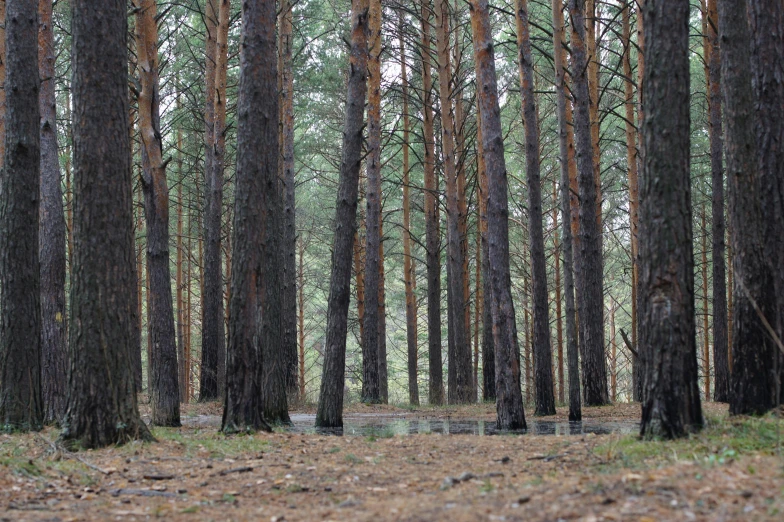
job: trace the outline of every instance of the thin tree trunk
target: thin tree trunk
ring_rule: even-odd
[[[611,401],[615,404],[617,395],[617,352],[616,335],[615,316],[616,308],[614,305],[611,309],[610,318],[611,351]]]
[[[207,32],[206,43],[206,88],[212,91],[207,93],[205,148],[204,251],[203,264],[202,346],[200,376],[200,402],[214,400],[222,396],[225,390],[225,346],[222,262],[221,255],[221,218],[223,203],[223,178],[225,146],[227,42],[230,9],[229,0],[207,0],[206,14]]]
[[[759,314],[775,325],[776,317],[776,297],[775,280],[765,256],[764,232],[765,227],[760,206],[761,179],[757,151],[759,145],[755,131],[756,120],[754,92],[752,88],[751,43],[746,5],[742,2],[719,0],[718,7],[721,56],[723,103],[726,119],[726,146],[727,174],[729,181],[729,211],[732,228],[731,238],[735,279],[735,301],[733,305],[733,333],[732,340],[733,368],[731,377],[730,414],[763,414],[778,404],[777,389],[776,346],[764,326]]]
[[[352,0],[352,24],[350,58],[345,122],[343,136],[342,157],[336,207],[335,232],[332,254],[332,263],[327,314],[327,325],[324,361],[316,425],[322,427],[343,427],[342,415],[345,379],[347,321],[350,296],[351,263],[352,245],[356,231],[357,200],[362,150],[362,136],[364,108],[367,91],[368,21],[368,0]]]
[[[589,111],[590,119],[590,137],[593,154],[592,158],[593,166],[595,189],[596,213],[597,227],[599,231],[599,240],[601,246],[602,216],[601,167],[599,100],[599,71],[600,57],[598,53],[598,43],[596,37],[597,15],[596,0],[586,0],[586,15],[585,19],[586,35],[585,39],[588,64],[587,70],[589,90],[590,107]]]
[[[272,0],[254,0],[242,3],[242,40],[238,110],[238,140],[234,214],[232,272],[226,391],[222,430],[229,433],[270,429],[267,422],[289,422],[284,378],[285,364],[281,347],[282,257],[279,253],[281,245],[282,204],[278,173],[278,157],[279,153],[276,36],[276,2]]]
[[[379,391],[382,404],[388,404],[388,370],[387,357],[386,334],[386,314],[385,291],[385,266],[384,243],[383,218],[383,207],[379,223],[379,232],[381,240],[379,244],[379,295],[378,299],[379,307],[379,337],[378,350],[379,372]]]
[[[776,292],[778,313],[769,319],[776,329],[779,339],[784,338],[784,239],[781,234],[784,227],[784,125],[781,114],[784,103],[784,4],[780,1],[747,0],[752,40],[751,64],[757,121],[756,130],[761,188],[762,207],[765,211],[763,239],[766,257],[772,265]],[[776,363],[779,372],[776,384],[779,389],[778,405],[784,398],[784,388],[781,383],[784,378],[784,353],[778,353]]]
[[[641,435],[645,437],[678,438],[701,428],[703,422],[699,396],[694,297],[693,245],[689,164],[690,133],[689,128],[689,1],[647,0],[645,7],[645,48],[649,67],[644,78],[644,105],[649,108],[642,121],[642,136],[645,152],[640,193],[640,350],[644,372]]]
[[[127,2],[118,0],[97,3],[85,0],[72,0],[73,75],[74,133],[74,182],[76,195],[74,213],[74,259],[71,276],[71,327],[69,331],[69,377],[68,404],[61,438],[83,448],[97,448],[137,439],[152,440],[152,436],[138,413],[131,359],[134,304],[132,201],[130,150],[128,127],[128,91]],[[34,44],[30,44],[30,52],[35,53]]]
[[[564,368],[563,337],[562,303],[561,294],[562,294],[561,283],[560,262],[561,248],[559,244],[558,217],[558,211],[559,207],[558,202],[557,181],[553,181],[553,223],[554,243],[553,247],[555,286],[556,322],[557,358],[558,403],[565,404]]]
[[[193,205],[193,199],[190,189],[188,195],[188,223],[185,250],[187,258],[184,281],[186,292],[186,301],[184,315],[185,347],[184,345],[185,369],[185,402],[189,402],[192,395],[191,349],[192,345],[192,249],[193,217],[192,213]]]
[[[516,11],[518,58],[526,142],[526,168],[528,191],[528,206],[531,262],[532,274],[533,328],[533,348],[535,352],[536,409],[535,414],[539,416],[556,414],[553,380],[551,337],[549,318],[547,272],[544,243],[539,148],[539,126],[534,89],[534,76],[530,37],[528,2],[524,0],[517,0]]]
[[[434,148],[435,144],[431,67],[431,11],[429,7],[429,0],[421,0],[421,6],[423,107],[424,171],[425,196],[424,207],[426,230],[428,353],[429,367],[429,403],[433,405],[442,405],[444,400],[443,368],[442,363],[441,293],[440,236],[438,196],[438,182],[435,166]]]
[[[490,276],[488,225],[487,209],[489,188],[483,146],[483,139],[481,125],[481,108],[477,105],[477,170],[478,182],[479,234],[481,238],[481,262],[482,284],[483,322],[482,345],[483,375],[483,401],[494,401],[496,397],[495,371],[495,362],[492,307],[492,283]],[[477,264],[477,270],[481,268]]]
[[[67,379],[67,354],[65,312],[66,252],[66,232],[57,139],[55,97],[55,54],[52,21],[52,0],[39,0],[38,62],[41,81],[39,93],[40,119],[40,206],[39,213],[40,223],[39,252],[40,262],[42,353],[41,375],[44,409],[44,421],[49,423],[60,420],[65,412]]]
[[[176,261],[176,292],[175,296],[176,306],[176,329],[178,352],[179,381],[180,401],[184,403],[188,403],[184,336],[183,299],[183,189],[184,179],[182,153],[183,148],[182,127],[177,127],[177,173],[178,177],[177,188],[177,203],[176,210],[177,214]],[[181,103],[179,93],[176,98],[176,108],[181,111]],[[178,91],[181,86],[177,85]]]
[[[702,239],[702,272],[703,294],[702,302],[703,314],[703,323],[702,328],[703,332],[703,351],[704,385],[705,401],[709,403],[711,399],[710,388],[711,378],[709,320],[708,295],[708,271],[707,248],[707,229],[706,210],[703,202],[701,213]]]
[[[305,246],[304,241],[300,236],[299,240],[298,281],[298,303],[299,343],[299,396],[301,401],[306,401],[305,378],[305,328],[304,307],[305,303],[304,294],[304,262]]]
[[[489,190],[488,209],[489,270],[493,287],[492,311],[495,350],[497,423],[499,429],[526,429],[526,424],[520,386],[519,353],[509,264],[508,209],[508,188],[494,58],[494,52],[489,19],[488,0],[473,0],[471,4],[471,21],[473,36],[477,83],[478,103],[480,108],[483,145]]]
[[[41,386],[42,325],[41,316],[41,277],[39,262],[39,195],[41,158],[39,124],[39,93],[37,0],[7,0],[5,7],[6,74],[4,88],[6,93],[5,120],[5,153],[0,182],[0,290],[0,424],[5,430],[24,431],[40,429],[44,420],[44,409]],[[54,303],[45,303],[47,314]]]

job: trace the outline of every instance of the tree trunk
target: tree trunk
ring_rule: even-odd
[[[637,33],[637,92],[638,108],[637,112],[638,132],[637,167],[639,173],[642,169],[644,157],[644,146],[640,129],[644,116],[643,96],[645,86],[643,81],[645,69],[644,16],[644,0],[638,0],[636,27]],[[637,355],[632,362],[632,372],[633,400],[642,402],[642,387],[643,375],[641,358]],[[639,280],[639,267],[638,265],[636,278],[637,294],[635,305],[637,312],[636,320],[632,326],[632,341],[635,345],[639,354],[640,301]],[[638,255],[635,262],[639,265],[639,226],[638,227],[637,243]],[[638,185],[637,212],[639,221],[639,183]]]
[[[702,333],[703,335],[703,349],[704,387],[705,401],[710,403],[711,397],[710,390],[711,376],[710,353],[709,318],[708,295],[708,271],[707,248],[707,226],[706,211],[704,202],[701,209],[702,241],[702,265],[701,269],[702,273],[703,293],[702,299],[703,317]]]
[[[699,429],[703,422],[699,397],[694,294],[693,245],[689,164],[690,131],[689,126],[689,1],[647,0],[645,7],[645,46],[648,65],[644,79],[644,105],[649,108],[642,121],[642,136],[645,152],[640,193],[640,348],[644,372],[641,435],[645,437],[677,438]]]
[[[223,288],[221,240],[221,220],[223,193],[223,178],[225,147],[227,40],[230,11],[229,0],[207,0],[206,13],[207,34],[206,39],[206,89],[211,90],[206,97],[205,120],[206,124],[205,143],[204,255],[203,266],[202,346],[200,380],[200,402],[215,400],[225,393],[225,348]]]
[[[42,327],[41,322],[41,274],[39,270],[39,201],[40,173],[39,94],[37,1],[31,0],[8,0],[5,7],[6,76],[4,86],[6,94],[5,121],[5,155],[0,181],[0,288],[0,426],[5,430],[39,430],[44,418],[41,384]]]
[[[553,224],[554,242],[553,249],[555,280],[556,327],[558,373],[558,402],[561,404],[565,403],[563,335],[562,304],[561,294],[560,255],[561,254],[559,242],[558,221],[558,211],[559,207],[558,202],[557,183],[554,179],[553,186]]]
[[[730,377],[728,356],[727,289],[725,262],[725,215],[723,161],[723,139],[721,97],[721,70],[718,28],[717,0],[707,0],[707,41],[708,49],[707,63],[709,75],[708,82],[708,94],[712,192],[712,242],[713,338],[714,368],[715,378],[713,399],[717,402],[728,402]]]
[[[622,59],[623,71],[625,78],[624,85],[625,131],[627,155],[627,175],[629,191],[629,211],[632,272],[631,297],[631,329],[633,346],[637,347],[638,297],[638,244],[639,208],[638,161],[634,106],[634,83],[632,78],[631,51],[632,45],[630,15],[631,6],[628,2],[623,8],[622,17],[622,33],[624,45]],[[639,357],[632,353],[632,396],[633,400],[639,401]]]
[[[733,308],[733,367],[731,379],[730,414],[763,414],[778,404],[776,385],[778,377],[776,369],[777,349],[760,316],[775,325],[776,311],[775,280],[765,256],[765,227],[760,206],[761,179],[757,151],[764,142],[758,142],[754,126],[760,127],[756,119],[754,94],[751,76],[751,39],[745,3],[726,0],[718,0],[719,30],[721,37],[721,58],[723,103],[726,119],[726,146],[727,174],[729,181],[729,212],[732,229],[731,239],[735,280],[735,300]]]
[[[74,255],[71,276],[71,327],[69,331],[69,377],[68,404],[61,438],[83,448],[97,448],[137,439],[152,440],[151,434],[139,416],[131,364],[134,281],[133,272],[132,191],[128,125],[127,42],[127,5],[125,1],[115,0],[96,3],[84,0],[71,0],[73,50],[74,162],[75,205],[74,210]]]
[[[496,400],[495,363],[492,306],[492,282],[490,276],[488,225],[487,209],[489,188],[483,146],[483,139],[481,127],[481,109],[477,105],[477,170],[479,195],[478,196],[479,218],[479,233],[481,237],[481,257],[483,316],[482,349],[483,371],[483,401],[492,401]]]
[[[145,213],[147,228],[147,254],[150,297],[148,315],[150,323],[151,349],[149,382],[152,410],[152,423],[161,426],[180,426],[179,395],[177,353],[171,285],[169,246],[169,201],[166,171],[167,160],[163,159],[159,109],[160,97],[159,91],[156,8],[156,0],[140,0],[136,7],[136,43],[139,75],[141,88],[138,95],[139,129],[141,139],[143,172],[141,179],[145,202]]]
[[[425,196],[424,207],[426,230],[428,353],[429,367],[429,404],[440,405],[444,402],[443,370],[442,363],[441,292],[440,238],[438,195],[438,181],[435,167],[434,144],[435,146],[431,67],[431,30],[429,0],[420,0],[421,4],[423,105],[424,173]]]
[[[323,370],[316,424],[320,427],[343,427],[342,413],[344,394],[347,323],[350,292],[352,245],[356,229],[357,200],[362,150],[362,138],[364,107],[367,90],[368,22],[368,0],[352,0],[352,29],[345,123],[343,134],[342,157],[336,207],[335,232],[333,243],[330,285],[327,313],[327,328]]]
[[[590,105],[589,111],[590,119],[590,137],[593,154],[592,159],[594,176],[597,228],[599,232],[600,250],[602,239],[602,215],[601,166],[599,102],[599,71],[600,57],[598,53],[598,44],[596,36],[597,16],[596,0],[586,0],[586,14],[585,19],[586,35],[585,39],[588,65],[587,69]]]
[[[611,357],[611,401],[615,404],[617,396],[617,350],[616,339],[615,316],[616,307],[612,306],[610,313]]]
[[[379,371],[379,392],[382,404],[388,404],[388,370],[387,357],[386,334],[386,314],[385,291],[385,266],[384,243],[383,220],[383,208],[382,206],[379,224],[379,233],[381,240],[379,244],[379,295],[378,299],[379,307],[379,338],[378,349]]]
[[[571,174],[574,165],[572,152],[573,143],[570,139],[571,133],[569,113],[569,104],[566,96],[565,75],[565,42],[562,0],[552,0],[554,46],[556,50],[554,57],[557,99],[557,108],[559,135],[559,151],[561,167],[560,189],[562,220],[562,233],[565,309],[565,319],[567,354],[567,366],[569,382],[569,421],[581,421],[581,399],[580,390],[576,314],[574,298],[573,255],[572,196],[570,188]]]
[[[297,326],[296,249],[297,242],[296,231],[294,149],[294,115],[293,102],[294,90],[292,60],[293,36],[293,3],[289,0],[282,0],[279,17],[279,69],[281,88],[281,177],[284,189],[284,243],[283,247],[284,263],[283,302],[283,347],[286,363],[285,377],[289,402],[296,402],[299,398],[297,351]]]
[[[41,374],[44,409],[44,421],[48,423],[59,421],[65,412],[67,377],[67,357],[65,309],[66,253],[66,232],[57,140],[55,96],[55,54],[52,21],[52,0],[39,0],[38,62],[41,81],[39,95],[40,117],[40,226],[39,249],[40,261],[42,352]]]
[[[451,340],[449,344],[448,365],[448,403],[459,404],[472,402],[471,363],[470,343],[465,327],[465,311],[463,250],[461,246],[459,196],[456,165],[451,93],[452,69],[450,55],[450,17],[448,0],[435,0],[436,31],[438,56],[439,95],[441,111],[442,151],[446,188],[447,220],[448,304],[449,324]]]
[[[533,348],[535,352],[536,391],[535,398],[537,416],[552,415],[556,414],[553,382],[551,336],[549,318],[547,272],[544,243],[539,148],[539,126],[534,89],[534,76],[530,37],[528,2],[524,0],[517,0],[516,11],[518,55],[525,133],[526,165],[528,192],[528,206],[531,262],[532,274],[533,328]]]
[[[184,182],[183,165],[183,144],[182,129],[180,125],[177,129],[177,171],[178,175],[177,192],[177,204],[176,271],[176,292],[175,296],[176,306],[176,330],[178,351],[179,383],[180,402],[188,403],[185,351],[183,296],[183,187]],[[176,98],[176,105],[178,110],[182,109],[179,93]]]
[[[299,395],[301,401],[306,401],[305,374],[305,329],[304,306],[305,302],[304,297],[304,262],[305,246],[304,241],[300,236],[299,241],[298,289],[298,319],[299,329],[298,333],[299,337]]]
[[[508,188],[494,58],[494,49],[491,33],[487,0],[473,0],[471,4],[471,21],[473,36],[479,109],[481,116],[482,139],[489,190],[488,199],[488,215],[489,271],[492,282],[492,308],[495,354],[497,409],[497,424],[499,429],[526,429],[526,424],[520,386],[519,354],[513,301],[511,291],[511,279],[509,263],[508,210]]]
[[[747,4],[752,37],[751,56],[752,83],[755,94],[757,123],[756,128],[762,204],[765,213],[763,238],[766,257],[772,265],[776,292],[778,313],[769,317],[780,340],[784,337],[784,238],[781,233],[784,228],[784,123],[780,117],[784,104],[784,5],[781,1],[747,0]],[[780,404],[784,394],[781,384],[784,377],[784,353],[777,353],[779,398],[776,403]]]
[[[254,0],[243,3],[239,86],[237,164],[234,213],[232,271],[226,393],[222,427],[223,432],[270,430],[268,422],[289,422],[284,378],[285,362],[281,348],[282,262],[284,257],[280,255],[282,208],[278,172],[278,116],[276,37],[276,2],[272,0]]]
[[[572,21],[572,70],[575,74],[573,89],[576,110],[575,121],[579,195],[579,237],[577,257],[578,277],[577,299],[579,311],[580,344],[581,348],[583,388],[585,403],[590,406],[608,404],[607,374],[604,342],[603,293],[601,245],[601,234],[597,221],[596,189],[590,128],[590,102],[588,80],[586,73],[587,65],[585,23],[585,0],[570,0],[570,13]]]

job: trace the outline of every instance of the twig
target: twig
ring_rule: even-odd
[[[620,329],[620,332],[623,339],[627,347],[631,352],[635,358],[639,357],[639,354],[630,341],[624,329]]]
[[[45,442],[56,452],[60,452],[64,456],[78,461],[89,468],[99,472],[105,475],[110,475],[112,472],[103,469],[85,460],[76,454],[69,451],[64,447],[51,441],[42,435],[36,433],[35,435]]]

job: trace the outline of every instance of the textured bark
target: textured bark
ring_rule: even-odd
[[[649,108],[642,121],[642,138],[645,150],[640,190],[640,250],[639,263],[640,285],[640,351],[644,373],[641,433],[643,437],[677,438],[699,429],[703,422],[699,397],[694,296],[693,244],[689,163],[690,130],[689,101],[689,1],[647,0],[645,7],[645,44],[648,66],[644,78],[644,105]]]
[[[183,277],[183,188],[184,180],[182,155],[183,145],[182,130],[180,126],[177,130],[177,169],[179,182],[177,186],[177,229],[176,246],[177,250],[175,283],[176,287],[175,299],[176,305],[176,329],[178,352],[179,384],[180,402],[188,403],[188,394],[187,385],[188,375],[186,371],[184,322]],[[180,96],[176,97],[177,108],[181,109]]]
[[[317,427],[342,427],[342,417],[345,377],[346,342],[352,259],[352,248],[356,231],[356,222],[359,176],[362,152],[362,137],[364,108],[367,91],[368,21],[368,0],[352,0],[351,43],[345,121],[343,133],[342,156],[336,206],[335,229],[332,253],[332,263],[327,313],[327,327],[322,378],[316,422]]]
[[[381,397],[381,401],[384,405],[388,403],[388,375],[387,358],[386,335],[386,317],[385,294],[385,266],[384,243],[383,220],[383,206],[382,208],[379,229],[381,240],[379,246],[379,295],[378,299],[379,305],[379,339],[378,348],[379,370],[379,392]]]
[[[139,0],[136,13],[136,43],[140,89],[138,97],[139,127],[142,152],[142,174],[141,179],[144,196],[147,231],[147,254],[149,289],[148,309],[149,333],[151,340],[149,385],[152,408],[152,423],[161,426],[180,426],[180,420],[177,351],[171,285],[169,242],[169,199],[166,175],[166,162],[163,157],[159,107],[160,102],[157,43],[156,0]]]
[[[611,351],[611,394],[610,398],[613,403],[616,401],[617,393],[617,350],[616,339],[615,316],[616,307],[614,305],[610,311]]]
[[[225,348],[221,238],[221,217],[223,194],[223,175],[225,144],[227,37],[230,11],[228,0],[207,0],[206,13],[206,87],[209,91],[206,96],[205,119],[206,125],[205,140],[204,245],[203,271],[202,346],[200,380],[200,402],[214,400],[223,395],[225,384]]]
[[[39,95],[37,0],[8,0],[5,7],[6,74],[4,88],[6,93],[5,120],[5,155],[0,180],[0,430],[40,430],[44,417],[41,384],[42,329],[39,260],[39,202],[40,172]]]
[[[457,404],[472,402],[471,361],[470,341],[465,326],[465,310],[463,249],[461,243],[459,198],[454,139],[454,125],[452,111],[451,88],[452,71],[450,55],[450,17],[448,0],[435,0],[436,34],[438,61],[439,93],[441,112],[442,152],[446,190],[447,222],[447,269],[449,330],[448,377],[447,381],[448,403]]]
[[[477,171],[478,181],[479,232],[481,239],[481,260],[483,315],[482,350],[483,372],[483,392],[482,396],[484,401],[494,401],[496,397],[494,337],[493,333],[492,298],[492,282],[490,276],[488,225],[487,209],[489,188],[483,146],[483,139],[481,127],[481,109],[477,105]]]
[[[500,429],[526,429],[526,424],[520,386],[520,370],[514,307],[511,291],[511,280],[509,264],[508,209],[508,187],[494,58],[494,48],[491,33],[487,0],[473,0],[470,5],[476,70],[478,102],[481,117],[482,139],[489,190],[488,199],[488,216],[489,268],[493,288],[492,308],[495,349],[497,424]]]
[[[443,404],[444,398],[443,369],[442,364],[441,293],[440,236],[438,196],[438,181],[435,169],[434,148],[435,144],[431,66],[431,11],[429,7],[429,0],[421,0],[421,5],[423,106],[424,172],[425,195],[424,207],[426,234],[428,355],[429,365],[429,403],[435,405]]]
[[[367,125],[368,129],[367,140],[366,171],[367,177],[366,212],[365,291],[364,336],[362,347],[363,375],[361,396],[364,403],[382,403],[380,387],[379,360],[380,331],[379,324],[380,260],[379,256],[381,235],[380,230],[381,208],[381,71],[380,65],[382,13],[380,0],[370,0],[368,19],[369,33]]]
[[[305,328],[304,307],[305,303],[304,296],[304,262],[305,246],[304,241],[300,236],[299,241],[298,280],[298,316],[299,356],[299,396],[302,401],[306,400],[305,387]]]
[[[702,268],[701,266],[703,291],[702,302],[703,314],[702,335],[703,333],[702,345],[703,353],[702,353],[704,377],[704,400],[709,403],[711,399],[710,391],[711,387],[710,343],[709,322],[708,289],[708,272],[707,249],[707,228],[706,211],[704,202],[701,209],[701,218],[702,236],[701,240],[702,252]]]
[[[776,368],[776,346],[764,326],[760,314],[774,325],[776,316],[776,299],[773,274],[765,257],[764,240],[765,225],[760,206],[761,178],[757,153],[759,144],[754,130],[757,125],[751,75],[751,39],[745,3],[726,0],[718,0],[719,32],[721,36],[721,59],[723,102],[725,113],[727,175],[729,182],[729,214],[732,225],[731,239],[735,280],[735,301],[733,305],[732,343],[733,367],[731,378],[730,414],[762,414],[777,405],[776,383],[778,378]]]
[[[574,145],[570,140],[571,133],[568,102],[566,92],[564,67],[565,63],[565,47],[563,5],[561,0],[552,0],[553,14],[554,59],[556,83],[559,138],[559,152],[561,166],[560,189],[563,239],[562,237],[565,304],[565,320],[569,384],[569,419],[573,421],[581,420],[581,399],[580,390],[576,314],[574,296],[573,246],[573,230],[571,221],[572,211],[572,196],[570,189],[571,172],[575,163],[569,147]]]
[[[602,213],[601,170],[600,157],[601,159],[600,140],[599,96],[599,73],[600,57],[598,53],[598,44],[596,35],[597,17],[597,11],[596,0],[586,0],[585,29],[586,27],[585,39],[588,64],[587,69],[590,105],[589,109],[591,144],[593,151],[592,157],[595,189],[596,213],[597,226],[599,231],[599,239],[601,248]]]
[[[404,28],[404,17],[400,14],[400,54],[403,112],[403,223],[402,236],[404,255],[404,281],[405,285],[407,360],[409,403],[413,405],[419,405],[418,368],[417,303],[415,294],[416,276],[414,262],[412,255],[410,229],[411,225],[410,174],[410,140],[409,91],[406,57],[405,40],[402,36]]]
[[[638,344],[637,334],[638,312],[638,278],[639,197],[637,140],[636,136],[634,102],[634,82],[632,78],[631,53],[632,46],[630,16],[630,2],[623,7],[622,18],[622,36],[624,44],[624,50],[622,58],[623,71],[626,80],[624,84],[625,130],[627,157],[627,175],[629,191],[629,211],[632,270],[631,301],[631,323],[632,343],[635,348]],[[632,354],[632,399],[640,401],[639,390],[639,357]]]
[[[609,403],[604,338],[604,318],[601,243],[601,232],[597,222],[596,190],[590,129],[590,97],[586,72],[587,66],[585,20],[585,0],[570,0],[570,14],[572,22],[572,70],[575,75],[573,89],[576,110],[574,119],[578,170],[579,208],[579,239],[575,262],[578,271],[577,284],[577,302],[579,311],[580,345],[584,398],[586,405],[593,406]]]
[[[284,257],[283,304],[283,347],[286,363],[285,379],[289,402],[301,400],[298,382],[297,327],[296,247],[297,249],[295,201],[294,128],[294,115],[293,102],[294,90],[292,60],[293,36],[293,3],[289,0],[282,0],[279,16],[279,64],[281,107],[281,177],[284,189],[284,241],[282,253]]]
[[[761,202],[764,210],[764,222],[763,239],[766,258],[771,264],[776,292],[778,313],[768,319],[775,328],[779,339],[784,338],[784,238],[781,233],[784,228],[784,122],[781,117],[784,106],[784,3],[773,0],[747,0],[750,28],[752,37],[751,51],[752,84],[755,94],[757,124],[755,128],[757,136]],[[784,378],[784,353],[777,353],[779,397],[777,403],[784,397],[782,382]]]
[[[516,9],[516,17],[518,52],[518,59],[525,133],[526,168],[528,191],[528,208],[532,281],[533,321],[533,349],[535,353],[535,414],[539,416],[556,414],[553,380],[551,336],[549,318],[547,272],[544,243],[539,148],[539,124],[534,89],[534,75],[531,48],[528,4],[527,0],[517,0]]]
[[[152,440],[148,429],[139,416],[131,365],[132,335],[134,315],[132,293],[136,291],[133,273],[132,189],[128,125],[127,48],[127,5],[125,1],[114,0],[97,3],[84,0],[71,0],[73,47],[74,167],[74,255],[71,276],[71,303],[70,307],[68,401],[62,439],[85,448],[96,448],[137,439]]]
[[[561,404],[565,403],[564,367],[563,338],[563,331],[561,287],[560,260],[561,253],[558,226],[558,211],[559,207],[558,202],[557,183],[554,179],[553,186],[553,206],[552,213],[553,223],[554,243],[553,247],[555,287],[556,321],[556,343],[557,365],[558,402]]]
[[[1,28],[0,26],[0,82],[4,87],[6,78],[6,32],[5,27],[6,5],[6,0],[0,0],[0,20],[4,20]],[[0,162],[4,162],[5,152],[5,126],[7,105],[6,104],[6,93],[4,88],[0,90]],[[66,91],[66,96],[69,96],[69,91]]]
[[[52,0],[39,0],[38,62],[41,81],[39,95],[40,119],[40,224],[39,249],[40,263],[42,348],[41,357],[41,375],[45,423],[59,421],[65,413],[67,378],[67,331],[65,319],[66,231],[56,129],[55,86],[55,54],[52,21]]]
[[[238,111],[238,141],[234,215],[229,336],[227,355],[227,382],[222,428],[224,432],[269,430],[268,422],[289,422],[284,379],[284,360],[281,348],[282,260],[280,253],[282,210],[278,172],[278,116],[276,33],[276,2],[272,0],[255,0],[242,3],[242,22]]]
[[[717,0],[707,0],[707,40],[708,50],[707,65],[709,74],[708,90],[712,195],[712,238],[713,344],[715,382],[713,399],[717,402],[728,402],[730,376],[729,365],[727,296],[725,230],[724,176],[723,167],[723,139],[721,97],[721,77],[720,46],[718,32]]]

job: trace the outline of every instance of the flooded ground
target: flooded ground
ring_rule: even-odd
[[[305,434],[388,437],[423,434],[473,435],[482,436],[502,434],[525,434],[558,436],[591,434],[600,435],[620,434],[625,435],[638,433],[639,423],[627,420],[589,420],[578,422],[536,419],[527,419],[528,430],[513,432],[500,432],[496,427],[495,421],[458,418],[452,419],[421,415],[365,413],[355,413],[344,416],[344,427],[340,429],[315,428],[315,415],[300,413],[291,415],[292,425],[276,427],[278,431]],[[183,419],[183,425],[189,427],[220,428],[221,417],[213,415],[202,415]]]

